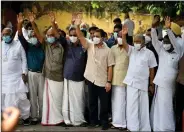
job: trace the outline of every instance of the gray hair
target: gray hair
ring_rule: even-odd
[[[11,35],[13,34],[13,30],[11,28],[7,27],[2,30],[9,30],[10,31],[10,35]]]
[[[137,38],[141,39],[143,43],[141,44],[145,44],[145,38],[143,34],[137,34],[133,37],[136,38]]]

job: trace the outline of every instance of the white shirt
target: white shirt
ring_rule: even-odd
[[[22,92],[26,92],[27,90],[26,86],[24,86],[25,84],[22,85],[23,81],[22,80],[22,73],[27,74],[27,64],[26,55],[24,50],[20,42],[18,41],[13,40],[11,44],[6,44],[3,40],[2,43],[2,93],[11,93]]]
[[[123,82],[128,85],[132,86],[132,87],[146,91],[148,91],[149,72],[150,68],[153,68],[157,66],[156,58],[155,57],[152,51],[151,51],[145,47],[144,47],[139,51],[134,48],[134,47],[129,45],[129,53],[128,51],[129,59],[129,65],[128,69],[127,74]]]
[[[170,40],[173,45],[174,49],[175,48],[173,52],[171,53],[167,52],[163,47],[163,44],[160,40],[159,42],[156,32],[157,31],[153,28],[151,29],[152,43],[155,49],[158,54],[159,58],[159,65],[157,73],[154,80],[154,83],[159,86],[165,88],[172,88],[175,84],[176,79],[178,71],[178,63],[181,57],[182,52],[180,44],[178,43],[178,39],[176,38],[175,37],[171,30],[168,30],[167,32]]]
[[[135,25],[133,21],[129,19],[124,19],[126,20],[122,23],[123,25],[126,24],[128,28],[128,36],[133,36],[133,32],[135,27]]]
[[[22,28],[22,32],[25,39],[28,40],[29,39],[28,36],[28,32],[23,26]],[[18,37],[18,30],[15,35],[14,40],[19,40]]]

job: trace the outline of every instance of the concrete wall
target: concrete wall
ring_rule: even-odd
[[[130,14],[130,18],[135,22],[135,29],[134,33],[141,32],[142,32],[147,29],[150,25],[152,20],[152,16],[150,15],[134,14]],[[92,17],[84,15],[83,16],[83,22],[85,22],[90,25],[93,23],[97,26],[103,29],[107,32],[109,32],[109,33],[113,31],[113,27],[114,25],[112,21],[116,17],[114,16],[112,17],[113,19],[108,19],[108,20],[104,18],[102,19],[98,19],[93,16]],[[54,13],[56,14],[56,20],[58,24],[58,26],[62,29],[66,31],[66,27],[71,23],[72,13],[58,11]],[[45,29],[45,27],[50,25],[50,20],[48,16],[46,15],[42,15],[36,22],[41,32]],[[124,14],[121,14],[120,17],[123,21],[124,18]],[[140,24],[141,22],[141,26]]]

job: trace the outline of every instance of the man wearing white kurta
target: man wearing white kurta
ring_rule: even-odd
[[[115,64],[113,68],[113,72],[112,87],[112,95],[111,99],[112,103],[112,128],[117,128],[121,129],[126,128],[126,87],[125,89],[126,85],[123,83],[122,83],[126,75],[128,68],[128,55],[124,48],[123,49],[122,37],[122,33],[121,31],[118,33],[117,44],[112,47],[111,49],[115,59]]]
[[[30,103],[28,99],[26,94],[28,91],[27,85],[24,83],[26,83],[25,76],[27,73],[27,64],[26,55],[24,50],[19,41],[16,41],[12,40],[12,30],[8,28],[5,28],[2,33],[3,38],[2,45],[2,108],[3,110],[8,107],[13,106],[19,108],[21,112],[21,117],[23,120],[27,120],[29,118],[30,112]]]
[[[175,123],[173,105],[173,100],[175,89],[175,85],[176,79],[178,72],[178,63],[182,55],[181,45],[178,42],[176,37],[174,36],[181,35],[181,30],[179,26],[170,22],[170,18],[167,18],[165,24],[165,25],[167,29],[167,35],[164,37],[163,42],[158,41],[158,38],[156,33],[155,26],[156,20],[154,20],[152,27],[151,33],[152,39],[152,43],[159,56],[159,65],[157,73],[155,77],[154,82],[157,86],[152,105],[151,116],[151,124],[154,131],[175,131]]]
[[[149,118],[149,104],[148,93],[148,89],[149,73],[150,75],[150,90],[153,91],[154,86],[153,88],[154,69],[157,65],[156,59],[152,51],[151,51],[145,47],[144,43],[144,36],[140,34],[141,35],[136,35],[134,39],[134,47],[127,44],[125,34],[127,33],[127,29],[125,25],[122,30],[123,40],[123,44],[125,49],[128,53],[129,59],[129,65],[128,69],[127,74],[123,82],[128,85],[127,86],[127,107],[126,111],[127,121],[127,128],[131,131],[151,131],[150,123]]]

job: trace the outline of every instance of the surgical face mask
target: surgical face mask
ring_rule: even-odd
[[[6,35],[8,36],[3,36],[2,38],[4,42],[5,40],[5,43],[9,44],[9,43],[12,39],[10,35]]]
[[[100,38],[94,37],[93,40],[94,44],[99,44],[100,42]]]
[[[72,43],[75,43],[77,41],[77,37],[71,36],[69,38]]]
[[[29,39],[28,42],[29,42],[33,45],[35,45],[39,42],[38,41],[36,37],[33,37]]]
[[[171,49],[171,44],[163,44],[163,48],[167,51]]]
[[[117,38],[117,41],[118,45],[122,45],[123,43],[122,42],[122,38]]]
[[[145,38],[145,44],[149,43],[150,41],[151,43],[151,37],[146,35]]]
[[[141,46],[141,44],[134,43],[134,46],[136,50],[140,50]]]
[[[117,38],[118,33],[116,32],[114,32],[113,35],[116,40]]]
[[[51,44],[53,44],[55,41],[55,37],[47,37],[47,41]]]

